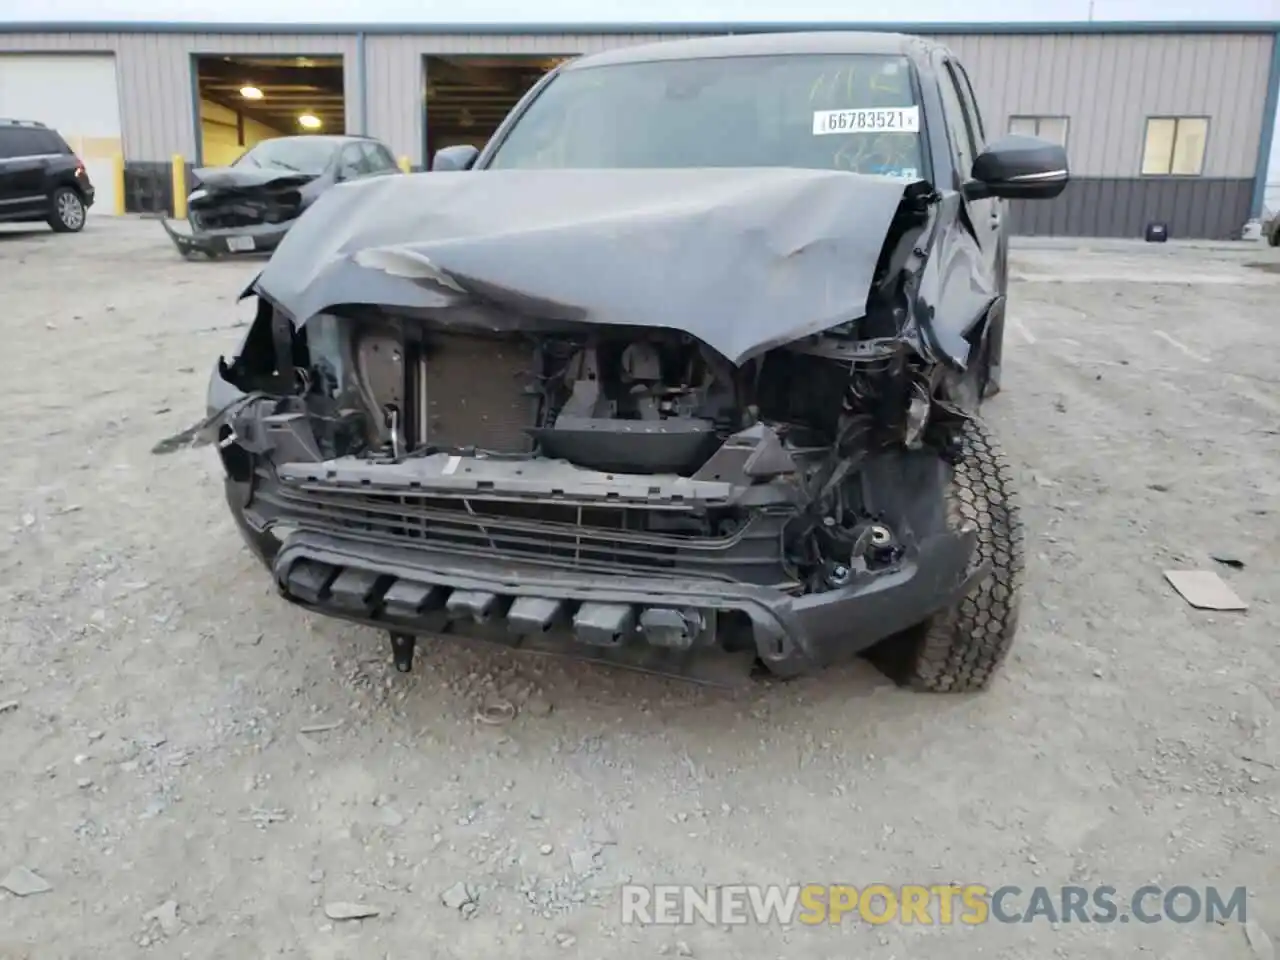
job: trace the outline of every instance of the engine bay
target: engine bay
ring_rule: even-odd
[[[927,398],[926,369],[898,341],[819,338],[775,350],[737,369],[691,337],[671,331],[621,330],[580,336],[478,335],[424,331],[406,338],[402,329],[380,325],[356,329],[348,346],[355,377],[326,364],[316,371],[312,390],[328,391],[330,402],[358,408],[368,426],[362,455],[393,460],[437,452],[562,460],[587,469],[633,474],[695,476],[729,437],[758,423],[768,426],[788,449],[807,452],[835,450],[908,436],[913,399]]]

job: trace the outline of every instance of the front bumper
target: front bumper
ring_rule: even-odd
[[[253,226],[215,230],[183,232],[174,228],[167,219],[161,218],[160,223],[179,251],[185,256],[198,253],[210,256],[263,253],[269,253],[277,247],[296,220],[275,224],[262,224]]]
[[[758,660],[774,675],[789,677],[810,673],[850,657],[958,602],[989,570],[970,568],[977,533],[918,529],[901,558],[889,568],[855,570],[845,586],[803,595],[784,585],[745,582],[728,557],[691,569],[571,567],[548,537],[545,555],[508,553],[426,535],[394,542],[373,526],[338,529],[328,525],[321,508],[333,492],[318,477],[326,474],[346,489],[371,490],[358,476],[360,465],[271,463],[267,454],[255,453],[257,468],[248,479],[227,460],[226,496],[245,541],[269,570],[282,598],[323,615],[398,633],[423,636],[454,635],[710,683],[729,684],[744,677]],[[242,395],[215,372],[210,385],[209,408],[218,410]],[[508,495],[541,496],[525,468],[523,490],[509,483]],[[446,490],[445,478],[405,482],[405,495],[424,485]],[[456,474],[483,475],[483,464],[464,459]],[[297,483],[298,474],[313,474],[314,501],[298,499],[313,496]],[[610,486],[614,497],[629,497],[623,477]],[[396,467],[387,467],[383,485],[400,485]],[[584,491],[562,483],[561,496],[585,496]],[[493,528],[489,546],[502,541],[503,531]],[[684,486],[682,496],[695,499],[699,492]],[[297,460],[278,445],[277,458]],[[588,472],[583,484],[605,479]],[[252,429],[260,441],[271,431]],[[770,550],[783,549],[775,535]]]
[[[238,485],[228,482],[228,498],[243,537],[271,573],[280,595],[290,602],[325,615],[395,632],[419,635],[453,634],[538,652],[555,653],[658,673],[718,683],[758,659],[775,675],[787,677],[810,673],[852,656],[958,602],[987,571],[968,569],[977,534],[942,534],[921,542],[892,570],[856,576],[845,588],[798,596],[773,587],[716,580],[575,571],[418,546],[392,546],[311,530],[297,530],[277,539],[270,522],[257,515]]]

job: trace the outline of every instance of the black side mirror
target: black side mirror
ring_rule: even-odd
[[[443,148],[435,153],[432,159],[431,170],[435,172],[443,172],[466,171],[472,167],[479,155],[479,151],[475,146],[468,144],[463,144]]]
[[[1000,198],[1015,199],[1052,199],[1062,193],[1070,179],[1066,150],[1061,145],[1041,138],[1021,135],[1007,135],[993,141],[974,161],[971,179],[964,184],[964,193],[970,199]]]

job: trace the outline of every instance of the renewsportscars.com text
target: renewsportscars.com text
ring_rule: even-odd
[[[665,885],[626,885],[621,890],[622,923],[646,925],[731,924],[836,925],[849,921],[874,924],[965,925],[1031,923],[1164,923],[1187,924],[1246,920],[1247,890],[1243,887],[1232,888],[1146,885],[1125,894],[1112,886],[1033,886],[968,884],[956,885],[809,885],[773,886],[744,884],[720,886]]]

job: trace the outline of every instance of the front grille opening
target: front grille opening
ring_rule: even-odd
[[[613,572],[660,571],[758,583],[778,583],[787,578],[780,564],[781,517],[760,513],[745,521],[731,507],[701,511],[684,508],[494,500],[482,497],[456,498],[414,493],[385,493],[364,488],[323,489],[323,485],[308,483],[261,491],[260,498],[271,503],[283,520],[304,529],[379,543],[425,548],[568,569]]]

